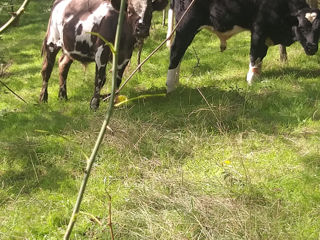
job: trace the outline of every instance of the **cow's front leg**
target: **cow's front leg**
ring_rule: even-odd
[[[190,22],[186,23],[182,28],[177,30],[175,38],[170,51],[170,62],[168,71],[167,75],[167,79],[166,83],[167,87],[167,93],[169,93],[175,90],[175,89],[179,83],[179,78],[180,64],[181,60],[185,53],[188,47],[191,43],[194,37],[197,32],[198,27],[194,22],[190,21]]]
[[[116,85],[117,89],[119,88],[122,81],[122,77],[125,70],[130,60],[130,58],[126,58],[123,60],[124,59],[119,60],[119,63],[117,69],[117,80]]]
[[[120,85],[122,81],[122,77],[125,70],[130,60],[130,59],[131,56],[123,60],[119,60],[120,63],[118,64],[117,68],[116,85],[116,89],[119,89]],[[101,95],[100,94],[100,98],[102,98],[104,102],[105,101],[111,96],[111,93],[107,93],[109,94]],[[122,57],[121,59],[123,59]]]
[[[99,107],[100,99],[100,92],[106,80],[106,67],[110,57],[111,57],[111,52],[109,48],[104,46],[105,45],[102,45],[98,47],[95,56],[96,69],[95,76],[95,82],[94,93],[90,103],[90,108],[94,110],[95,110]]]
[[[67,88],[66,83],[68,72],[73,61],[71,58],[64,54],[60,57],[59,62],[59,99],[63,99],[67,100]]]
[[[95,85],[94,92],[94,93],[90,103],[90,108],[93,110],[97,110],[99,106],[100,100],[100,92],[105,83],[106,79],[106,65],[102,66],[98,66],[96,63]]]
[[[265,39],[261,34],[257,33],[252,33],[251,37],[251,41],[250,58],[249,70],[247,74],[247,81],[248,85],[252,85],[255,79],[259,77],[261,73],[262,67],[262,61],[265,56],[266,56],[268,48],[265,43]]]

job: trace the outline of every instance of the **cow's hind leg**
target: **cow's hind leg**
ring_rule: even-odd
[[[52,72],[55,61],[56,56],[60,49],[60,47],[58,47],[55,45],[46,45],[43,47],[44,59],[41,73],[42,77],[42,87],[39,100],[41,101],[39,102],[47,102],[48,100],[48,94],[47,90],[48,86],[48,82]]]
[[[122,77],[125,70],[130,60],[130,57],[126,56],[127,57],[129,58],[120,58],[119,60],[120,64],[118,66],[117,71],[118,69],[117,76],[117,80],[116,87],[119,88],[122,81]]]
[[[58,94],[59,99],[62,99],[67,100],[67,88],[66,84],[68,72],[73,61],[70,57],[64,54],[63,53],[59,60],[59,96]]]

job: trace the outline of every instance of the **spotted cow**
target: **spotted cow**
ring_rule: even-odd
[[[96,66],[94,94],[89,105],[93,109],[98,109],[100,100],[100,91],[106,80],[106,64],[113,58],[110,50],[101,39],[89,32],[94,32],[98,33],[108,41],[113,43],[115,38],[119,12],[120,0],[56,0],[53,5],[45,38],[43,42],[42,51],[44,58],[41,74],[43,82],[40,97],[40,102],[46,102],[48,99],[48,83],[54,64],[57,53],[62,49],[62,54],[58,61],[59,65],[59,78],[60,80],[59,99],[67,99],[67,87],[66,82],[69,69],[73,61],[77,60],[85,64],[91,62],[95,62]],[[150,25],[153,11],[158,10],[160,11],[166,7],[168,0],[127,0],[127,6],[120,43],[117,85],[120,85],[123,73],[131,57],[136,42],[140,39],[146,38],[149,34]]]
[[[176,18],[176,22],[178,22],[192,1],[194,3],[177,28],[175,38],[171,48],[169,68],[167,78],[167,92],[173,91],[179,83],[179,67],[183,56],[188,47],[197,33],[204,28],[209,29],[219,37],[221,43],[220,47],[222,51],[226,49],[226,44],[228,39],[239,32],[247,30],[251,32],[251,41],[249,70],[247,74],[247,83],[250,85],[261,72],[262,60],[266,55],[269,46],[279,44],[286,46],[291,45],[294,41],[299,41],[307,55],[314,55],[318,49],[318,43],[320,32],[320,11],[309,7],[305,0],[199,0],[172,0],[171,7],[174,11]]]

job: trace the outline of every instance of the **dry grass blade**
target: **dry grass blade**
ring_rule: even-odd
[[[204,100],[209,108],[210,111],[213,115],[217,122],[218,129],[220,133],[220,134],[225,135],[226,131],[225,132],[225,128],[219,117],[218,117],[216,113],[209,102],[208,101],[206,97],[204,95],[198,87],[197,90],[200,94],[201,96]]]
[[[114,236],[112,224],[112,203],[111,199],[112,200],[111,196],[106,189],[106,194],[108,198],[108,222],[107,224],[110,229],[110,231],[111,239],[114,240]]]

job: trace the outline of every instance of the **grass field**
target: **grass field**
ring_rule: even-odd
[[[220,54],[218,38],[203,30],[197,36],[185,55],[181,68],[181,84],[175,92],[165,97],[153,97],[137,100],[116,109],[110,125],[113,132],[106,135],[93,170],[73,234],[71,239],[111,239],[108,226],[108,202],[106,191],[112,196],[112,217],[115,240],[193,240],[281,239],[320,240],[320,60],[319,56],[307,57],[298,43],[288,49],[289,61],[286,65],[279,62],[278,47],[270,48],[263,67],[263,74],[260,80],[250,87],[246,85],[245,76],[248,69],[250,33],[242,33],[228,41],[228,49]],[[68,80],[68,102],[58,100],[58,72],[56,67],[49,82],[49,104],[38,104],[41,82],[40,72],[42,60],[40,54],[41,45],[46,29],[51,1],[32,0],[18,27],[12,28],[0,37],[0,64],[12,64],[0,78],[4,82],[28,102],[24,104],[0,84],[0,239],[61,239],[67,226],[81,181],[86,163],[86,156],[90,155],[108,104],[103,102],[96,113],[88,109],[93,89],[94,65],[89,65],[86,72],[80,63],[73,63]],[[165,93],[166,74],[170,52],[164,46],[125,87],[122,94],[132,98],[147,94]],[[161,26],[161,13],[154,16],[150,39],[146,41],[143,53],[144,58],[165,38],[166,28]],[[130,74],[136,65],[136,51],[125,76]],[[0,14],[0,25],[8,18],[2,10]],[[91,214],[102,221],[102,226],[93,221]],[[109,82],[102,92],[108,92]],[[109,71],[106,78],[112,77]]]

